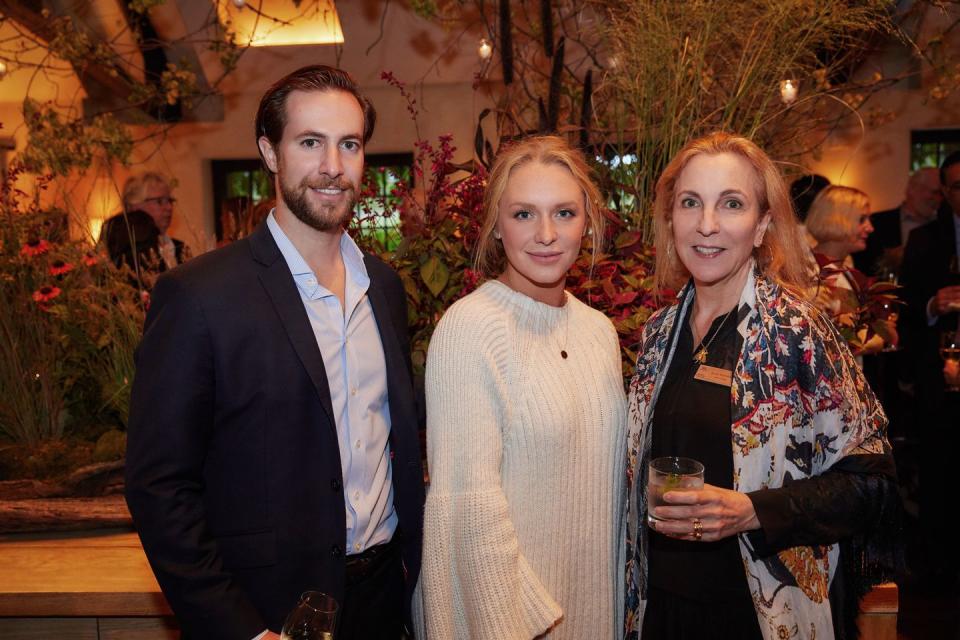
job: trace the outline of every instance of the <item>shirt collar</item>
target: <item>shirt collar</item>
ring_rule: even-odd
[[[287,264],[294,278],[300,282],[298,276],[315,275],[305,260],[275,219],[274,211],[272,209],[265,222]],[[344,263],[348,287],[352,284],[364,290],[369,286],[370,279],[365,266],[363,252],[345,231],[341,233],[340,252]]]

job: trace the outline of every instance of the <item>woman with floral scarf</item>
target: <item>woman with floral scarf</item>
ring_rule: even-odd
[[[846,345],[828,318],[796,294],[807,287],[803,242],[782,177],[768,156],[749,140],[719,132],[688,143],[666,168],[657,185],[655,213],[658,288],[681,289],[676,304],[657,312],[644,328],[629,400],[626,638],[679,638],[803,638],[818,639],[855,637],[858,600],[871,585],[888,577],[893,567],[895,524],[899,506],[890,447],[885,435],[886,418]],[[662,455],[699,459],[706,467],[704,489],[667,491],[662,505],[647,513],[648,461]]]

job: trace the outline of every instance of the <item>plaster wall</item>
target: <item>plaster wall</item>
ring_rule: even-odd
[[[132,171],[151,169],[170,175],[178,182],[174,193],[178,201],[171,233],[187,242],[198,253],[212,244],[214,222],[211,159],[258,158],[253,131],[254,116],[261,96],[274,81],[303,65],[316,64],[339,66],[353,74],[378,111],[378,124],[366,153],[413,152],[416,129],[399,92],[380,78],[381,71],[389,71],[406,84],[418,102],[420,135],[428,141],[450,132],[458,149],[456,160],[469,160],[477,114],[490,103],[472,88],[474,74],[481,68],[476,52],[480,34],[449,32],[413,14],[405,3],[374,0],[358,0],[336,4],[346,42],[342,45],[249,48],[242,56],[237,69],[220,86],[224,99],[224,118],[221,122],[183,123],[171,129],[164,137],[139,144],[131,166],[93,167],[84,175],[73,175],[42,196],[45,200],[64,202],[79,218],[73,222],[78,235],[96,235],[100,220],[119,210],[118,188]],[[23,149],[26,135],[21,112],[24,95],[46,100],[52,95],[84,97],[78,81],[69,73],[53,82],[29,84],[31,70],[19,68],[0,81],[0,136],[14,135],[18,151]]]
[[[910,138],[912,130],[960,128],[960,90],[955,90],[943,99],[932,99],[929,94],[935,83],[930,73],[915,74],[872,96],[859,110],[865,121],[861,130],[860,119],[851,114],[844,119],[842,127],[827,136],[816,158],[808,156],[803,163],[808,170],[826,176],[832,183],[855,187],[869,194],[873,211],[894,208],[902,202],[910,170]],[[905,72],[916,72],[909,65],[909,53],[903,45],[893,43],[869,58],[858,72],[862,77],[878,72],[887,77],[894,77]],[[960,17],[960,8],[952,6],[941,12],[931,9],[920,23],[908,26],[919,42],[924,42]],[[896,114],[892,120],[880,126],[871,126],[866,115],[872,109]],[[960,52],[960,37],[952,34],[945,39],[943,47],[955,62]]]

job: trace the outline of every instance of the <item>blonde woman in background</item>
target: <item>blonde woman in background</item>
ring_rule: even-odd
[[[874,231],[870,219],[870,204],[868,196],[860,190],[846,186],[830,185],[818,194],[811,206],[806,223],[807,230],[816,241],[814,251],[847,268],[853,268],[853,260],[851,254],[865,249],[868,236]],[[850,283],[846,280],[846,287],[850,289]],[[838,282],[838,286],[844,286]]]
[[[851,187],[831,185],[819,193],[812,204],[807,220],[807,231],[818,241],[813,252],[819,255],[819,263],[829,265],[821,270],[814,284],[812,295],[815,304],[833,317],[857,306],[855,292],[857,285],[845,271],[855,268],[852,254],[866,249],[868,236],[874,231],[870,218],[870,200],[863,191]],[[878,334],[873,334],[856,356],[862,367],[862,355],[880,351],[885,345],[884,339]],[[895,342],[897,338],[894,320],[887,322],[886,334]]]
[[[494,162],[485,196],[483,224],[477,250],[477,266],[490,280],[448,309],[432,337],[426,367],[427,443],[431,483],[425,507],[424,561],[421,577],[423,612],[418,638],[498,640],[617,638],[621,635],[623,574],[622,534],[625,404],[617,334],[609,320],[564,290],[567,272],[578,256],[583,236],[604,237],[600,197],[583,156],[557,137],[528,138],[504,150]]]

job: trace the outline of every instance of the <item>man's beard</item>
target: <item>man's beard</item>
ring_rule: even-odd
[[[284,182],[282,172],[279,181],[281,196],[287,207],[295,217],[305,224],[319,231],[328,232],[342,228],[352,218],[354,206],[356,202],[356,188],[347,178],[333,179],[322,176],[313,181],[305,177],[296,187],[289,186]],[[320,189],[334,187],[344,190],[346,196],[339,204],[315,205],[310,202],[307,192],[312,189]]]

